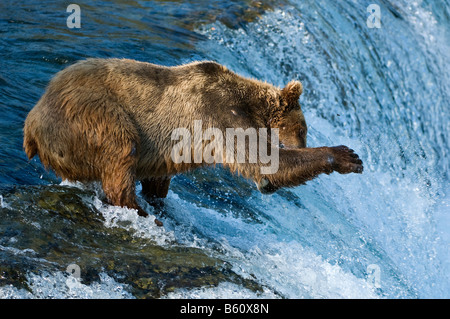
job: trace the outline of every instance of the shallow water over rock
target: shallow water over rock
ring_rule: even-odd
[[[2,192],[3,196],[1,212],[2,220],[2,228],[0,232],[0,254],[2,262],[0,266],[0,285],[10,284],[32,291],[27,279],[31,274],[38,275],[60,272],[67,272],[67,279],[73,274],[67,270],[70,265],[79,267],[81,283],[87,286],[100,280],[100,276],[107,275],[123,286],[136,298],[156,298],[180,288],[186,289],[217,286],[220,282],[232,282],[255,291],[261,291],[261,287],[253,281],[243,279],[232,271],[228,263],[198,248],[177,245],[175,242],[163,246],[156,244],[152,239],[134,236],[132,232],[120,227],[106,227],[103,215],[85,199],[95,197],[95,193],[68,186],[37,186],[35,187],[15,187]]]

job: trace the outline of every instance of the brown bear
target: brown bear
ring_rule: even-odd
[[[345,146],[306,148],[307,126],[298,101],[303,90],[301,82],[293,81],[281,89],[267,83],[240,76],[217,63],[209,61],[195,62],[179,66],[168,67],[127,59],[88,59],[76,63],[57,73],[49,84],[44,94],[27,116],[24,127],[24,149],[29,159],[38,154],[45,168],[51,167],[62,179],[82,182],[99,181],[110,204],[137,209],[139,215],[144,216],[148,215],[136,202],[135,186],[138,179],[142,185],[142,193],[149,198],[153,197],[164,198],[167,194],[171,178],[175,175],[206,164],[198,161],[175,163],[171,154],[176,142],[171,137],[174,130],[178,128],[193,130],[194,122],[200,120],[203,124],[202,129],[215,128],[225,132],[227,128],[259,128],[278,129],[279,143],[275,148],[271,140],[261,138],[259,147],[265,143],[273,151],[278,152],[279,160],[278,171],[265,175],[260,168],[266,164],[259,161],[234,161],[223,157],[223,166],[256,182],[261,192],[270,193],[280,188],[300,185],[322,173],[363,173],[362,162],[354,151]],[[245,151],[245,159],[249,158],[249,151]]]

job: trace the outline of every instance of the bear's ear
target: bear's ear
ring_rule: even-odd
[[[300,81],[290,81],[286,86],[286,87],[281,90],[281,94],[282,96],[288,104],[295,103],[299,98],[303,91],[303,87]]]

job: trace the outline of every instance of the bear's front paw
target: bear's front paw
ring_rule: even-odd
[[[340,145],[342,146],[330,147],[331,151],[331,155],[329,156],[328,161],[330,163],[333,170],[339,172],[340,174],[357,173],[363,173],[363,164],[361,160],[357,154],[351,149],[346,146]]]

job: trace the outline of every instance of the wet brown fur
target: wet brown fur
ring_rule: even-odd
[[[135,191],[135,181],[141,180],[144,194],[150,197],[166,197],[171,176],[197,167],[203,164],[175,164],[170,156],[175,141],[170,140],[173,129],[184,127],[192,131],[194,120],[203,120],[203,128],[216,127],[225,132],[225,128],[279,128],[281,142],[285,148],[279,150],[280,167],[277,173],[263,176],[260,172],[261,163],[224,163],[225,167],[255,181],[262,192],[271,192],[279,188],[299,185],[321,174],[336,171],[340,173],[362,172],[362,163],[353,151],[344,146],[334,147],[306,148],[306,125],[298,100],[303,88],[299,81],[291,81],[283,90],[266,83],[242,77],[214,62],[195,62],[181,66],[167,67],[125,59],[89,59],[70,66],[55,75],[44,94],[29,114],[25,122],[24,133],[24,149],[30,159],[37,154],[46,168],[51,167],[61,178],[73,181],[101,181],[106,196],[112,204],[137,209],[140,215],[147,215],[136,202]]]

